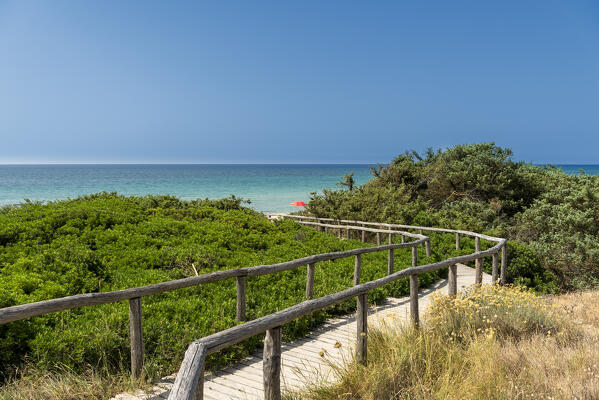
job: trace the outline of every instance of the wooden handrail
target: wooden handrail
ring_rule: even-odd
[[[358,309],[363,311],[366,295],[369,291],[401,278],[411,277],[411,298],[417,298],[417,275],[450,266],[450,277],[455,281],[455,264],[480,259],[487,256],[493,256],[493,278],[497,277],[497,253],[502,250],[501,265],[501,282],[505,283],[506,249],[506,240],[472,232],[436,228],[299,216],[272,214],[270,218],[279,217],[296,219],[300,224],[317,227],[326,232],[330,229],[346,230],[349,239],[351,230],[361,231],[363,241],[367,232],[376,233],[378,246],[317,254],[281,263],[213,272],[196,276],[133,288],[108,292],[90,293],[7,307],[0,309],[0,325],[27,318],[80,307],[105,304],[126,300],[130,301],[130,323],[132,374],[135,378],[141,374],[143,358],[143,345],[141,297],[236,278],[237,282],[237,321],[245,321],[245,295],[246,277],[260,276],[294,269],[307,265],[306,301],[289,308],[225,330],[198,340],[190,345],[179,373],[175,387],[171,393],[171,399],[188,398],[202,392],[203,384],[196,382],[177,382],[181,379],[197,379],[203,372],[205,356],[252,336],[271,330],[276,344],[277,328],[294,319],[353,297],[359,297]],[[417,246],[426,246],[426,252],[430,257],[430,239],[422,231],[454,233],[458,239],[460,234],[496,242],[496,245],[486,250],[417,267]],[[344,258],[356,256],[353,287],[322,298],[313,299],[313,287],[314,265],[319,262]],[[374,281],[360,284],[361,255],[388,250],[388,275]],[[412,248],[412,267],[397,272],[393,271],[394,249]],[[366,363],[366,344],[361,335],[363,348],[359,352]],[[389,235],[389,244],[381,245],[381,234]],[[392,243],[392,235],[401,235],[402,243]],[[412,318],[417,322],[417,304],[412,309]],[[419,229],[418,234],[396,229]],[[359,335],[365,334],[366,327],[364,322]],[[278,393],[272,387],[267,393]],[[415,240],[404,242],[405,236]],[[187,370],[201,368],[201,372]],[[320,223],[333,220],[334,224]],[[277,349],[272,347],[272,352],[276,353]],[[351,223],[362,225],[347,225]]]
[[[232,278],[260,276],[284,271],[297,268],[312,263],[338,259],[356,255],[370,253],[385,250],[411,247],[426,242],[428,238],[422,235],[411,235],[420,238],[412,242],[386,245],[313,255],[281,263],[220,271],[204,274],[197,276],[115,291],[83,294],[7,307],[0,309],[0,325],[23,319],[55,312],[86,306],[106,304],[135,298],[148,296],[165,292],[221,281]],[[401,231],[392,231],[398,234],[407,234]]]
[[[204,365],[198,366],[193,362],[199,354],[204,357],[248,338],[266,332],[272,336],[279,332],[276,337],[265,342],[264,384],[265,388],[265,400],[280,400],[280,327],[295,319],[357,296],[358,324],[356,351],[358,362],[366,363],[367,357],[366,334],[367,336],[366,296],[368,292],[402,278],[410,277],[410,306],[412,321],[418,325],[418,275],[427,272],[449,267],[450,275],[449,294],[456,295],[456,264],[474,260],[477,261],[487,256],[493,256],[494,279],[496,278],[497,256],[500,249],[504,259],[507,240],[465,231],[442,230],[442,232],[463,234],[496,242],[494,246],[486,250],[477,249],[474,253],[450,258],[439,262],[417,266],[417,246],[422,242],[430,242],[428,238],[406,243],[407,247],[412,247],[412,267],[396,272],[390,272],[387,276],[359,285],[360,258],[361,252],[356,252],[356,264],[354,276],[354,286],[336,293],[316,299],[308,300],[288,308],[202,338],[192,343],[189,347],[175,381],[174,389],[169,396],[170,400],[190,400],[203,398],[203,384],[189,380],[203,380],[199,371],[203,371]],[[299,223],[320,226],[325,228],[342,229],[367,230],[380,234],[381,230],[366,228],[362,226],[333,225],[303,221],[298,217],[278,214],[278,217],[299,218]],[[369,248],[378,251],[386,249],[392,251],[397,245],[391,244]],[[273,364],[271,356],[279,353],[278,364]],[[429,230],[442,228],[410,227],[416,229]],[[278,347],[273,348],[273,344],[278,336]],[[422,235],[401,233],[407,236],[424,236]],[[399,225],[385,224],[390,229]],[[386,229],[386,233],[397,233]],[[184,392],[179,388],[189,388]],[[363,224],[382,224],[357,222]],[[198,388],[195,392],[192,388]]]
[[[340,223],[362,224],[367,225],[401,229],[410,229],[443,233],[455,233],[468,236],[477,237],[489,241],[498,242],[503,239],[474,232],[462,230],[457,230],[446,228],[429,227],[408,225],[373,222],[358,221],[352,220],[343,220],[331,218],[324,218],[308,216],[275,213],[271,213],[267,215],[271,219],[275,217],[296,219],[300,220],[305,219],[324,221],[332,221]],[[356,225],[353,229],[359,230],[360,227]],[[337,227],[346,228],[345,224]]]

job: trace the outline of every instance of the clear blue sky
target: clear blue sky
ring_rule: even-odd
[[[365,2],[337,1],[209,2],[59,1],[0,1],[0,163],[39,162],[82,162],[303,163],[386,162],[405,149],[421,149],[488,140],[513,148],[516,158],[534,162],[569,163],[599,163],[599,1],[463,1]]]

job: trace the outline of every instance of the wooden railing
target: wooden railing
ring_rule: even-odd
[[[148,296],[166,292],[235,278],[237,290],[236,309],[236,321],[244,321],[246,317],[246,278],[250,277],[271,274],[307,266],[308,270],[306,286],[306,298],[311,299],[313,295],[315,264],[319,262],[338,259],[352,256],[356,256],[356,272],[354,278],[354,283],[359,283],[360,269],[360,258],[362,254],[387,250],[390,258],[388,265],[391,274],[393,263],[393,251],[400,248],[413,247],[425,244],[430,252],[429,238],[423,235],[399,231],[389,231],[388,234],[398,234],[415,239],[411,243],[391,244],[382,246],[313,255],[281,263],[213,272],[193,277],[175,280],[128,289],[108,292],[82,294],[26,304],[13,306],[0,309],[0,325],[23,319],[80,307],[98,305],[129,300],[129,320],[131,363],[131,372],[133,377],[139,377],[143,367],[144,354],[142,312],[142,298]],[[320,224],[325,229],[335,229],[338,225],[326,224]],[[377,229],[367,228],[361,228],[371,232],[377,232]],[[305,224],[314,224],[309,222],[301,222]]]
[[[493,237],[468,231],[443,228],[428,227],[396,224],[357,221],[353,220],[341,220],[329,218],[319,218],[306,216],[283,214],[269,214],[269,218],[286,218],[295,219],[302,224],[306,224],[304,220],[321,221],[331,221],[340,224],[353,224],[365,226],[377,226],[381,228],[409,229],[418,230],[421,235],[424,231],[440,233],[450,233],[455,234],[456,240],[456,250],[460,250],[461,242],[461,236],[467,236],[474,237],[475,241],[475,252],[480,252],[480,239],[499,243],[500,238]],[[502,246],[500,283],[505,285],[507,261],[507,246]],[[482,283],[482,259],[475,259],[476,279],[476,283]],[[494,283],[497,279],[498,268],[493,268],[493,273],[492,278]],[[377,233],[377,244],[381,244],[381,235]],[[362,232],[362,241],[365,242],[364,230]],[[427,256],[430,252],[430,248],[427,248]],[[341,237],[341,231],[339,231],[339,237]],[[350,237],[348,232],[347,238]],[[492,262],[496,263],[497,259]],[[430,247],[430,240],[428,244]]]
[[[131,370],[133,377],[138,377],[142,370],[144,357],[142,313],[142,297],[161,293],[235,278],[237,290],[236,316],[238,321],[246,321],[246,278],[275,273],[307,266],[306,301],[286,309],[242,324],[200,339],[189,345],[169,399],[202,399],[202,393],[204,361],[206,356],[253,336],[266,332],[264,347],[264,377],[265,399],[280,399],[280,362],[281,326],[295,319],[357,296],[357,316],[358,326],[356,350],[357,359],[365,364],[367,357],[367,292],[402,278],[410,277],[410,307],[412,320],[418,324],[418,274],[449,267],[449,295],[455,295],[457,291],[457,270],[455,264],[475,260],[477,268],[476,283],[482,282],[482,258],[489,256],[493,257],[493,282],[497,281],[498,253],[502,251],[501,282],[505,282],[506,251],[506,240],[470,232],[437,228],[296,216],[270,214],[269,218],[292,218],[301,224],[311,226],[326,232],[346,232],[346,237],[350,237],[352,232],[360,232],[362,241],[366,241],[366,235],[375,235],[377,246],[313,255],[281,263],[228,270],[117,291],[83,294],[9,307],[0,309],[0,325],[32,317],[75,308],[129,300],[131,356]],[[316,262],[355,257],[353,287],[324,297],[313,299]],[[456,249],[460,247],[460,236],[475,237],[476,253],[452,258],[436,263],[418,266],[417,246],[423,246],[430,257],[430,238],[422,234],[424,231],[456,233]],[[387,250],[387,276],[360,285],[362,255]],[[394,272],[394,251],[403,248],[412,248],[412,267]],[[480,251],[480,239],[498,243],[487,250]],[[400,235],[403,243],[393,243],[393,235]],[[386,234],[389,238],[389,244],[382,244],[382,238]],[[414,239],[405,243],[405,238]],[[416,229],[418,233],[408,232]]]
[[[418,293],[418,275],[444,268],[449,268],[448,294],[453,296],[457,294],[457,264],[475,260],[476,269],[475,283],[482,283],[482,258],[492,256],[492,282],[496,283],[498,275],[498,265],[499,251],[502,251],[501,274],[501,282],[505,282],[507,260],[506,255],[506,240],[472,232],[437,228],[308,217],[279,214],[270,214],[270,218],[292,218],[302,224],[315,227],[326,232],[336,230],[340,236],[344,230],[348,239],[353,231],[361,232],[363,242],[367,233],[376,234],[377,246],[316,255],[288,262],[294,265],[307,265],[306,301],[275,313],[259,318],[194,341],[189,345],[169,396],[170,400],[195,400],[203,398],[203,375],[206,356],[253,336],[266,332],[263,356],[263,379],[265,400],[279,400],[281,396],[280,378],[281,366],[281,327],[292,320],[352,298],[357,297],[357,307],[356,358],[358,362],[367,363],[367,296],[368,292],[400,279],[410,277],[410,315],[414,324],[419,324]],[[328,296],[312,299],[315,262],[355,256],[354,286]],[[460,249],[460,236],[467,236],[475,238],[475,253],[451,258],[435,263],[418,266],[417,247],[424,244],[430,256],[430,239],[421,233],[425,231],[452,233],[456,235],[456,249]],[[384,277],[360,284],[361,254],[388,250],[388,274]],[[411,248],[412,254],[412,267],[394,273],[394,249]],[[393,235],[402,235],[402,241],[406,237],[417,239],[407,243],[393,244]],[[497,243],[485,251],[480,249],[480,239]],[[389,235],[389,244],[381,245],[383,235]],[[417,234],[395,229],[419,230]],[[269,268],[265,266],[253,268]]]

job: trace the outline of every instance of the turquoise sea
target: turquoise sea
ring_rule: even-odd
[[[369,165],[155,165],[0,165],[0,205],[20,203],[26,198],[35,201],[47,201],[76,197],[80,195],[104,191],[111,192],[115,191],[125,195],[170,194],[186,200],[201,198],[220,198],[232,195],[251,200],[250,206],[260,211],[271,212],[285,212],[297,210],[297,207],[289,207],[290,203],[296,201],[308,202],[311,192],[321,191],[325,188],[335,188],[344,175],[353,171],[356,184],[366,183],[370,176]]]
[[[578,174],[582,172],[591,175],[599,175],[599,165],[581,164],[570,164],[566,165],[555,165],[560,168],[565,172],[569,174]]]
[[[308,201],[312,192],[319,192],[326,188],[335,188],[344,175],[353,171],[356,184],[365,183],[370,177],[370,165],[355,165],[188,165],[0,165],[0,205],[16,204],[28,199],[35,201],[49,201],[76,197],[81,195],[105,191],[127,195],[170,194],[185,199],[226,197],[232,194],[251,201],[250,206],[260,211],[271,212],[289,212],[297,209],[288,205],[294,201]],[[599,174],[599,165],[562,165],[564,172],[575,174],[581,169],[590,174]]]

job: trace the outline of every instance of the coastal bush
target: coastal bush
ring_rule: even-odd
[[[548,166],[541,167],[513,161],[511,151],[491,143],[455,146],[441,151],[429,149],[423,156],[413,151],[399,155],[389,165],[373,168],[371,181],[348,190],[326,190],[321,194],[313,193],[306,211],[315,216],[444,227],[492,234],[519,241],[509,247],[508,281],[524,284],[544,293],[562,289],[566,290],[599,286],[599,176],[579,175],[568,175],[556,168]]]
[[[516,235],[523,240],[529,241],[532,247],[539,256],[542,262],[559,280],[562,284],[575,289],[587,288],[597,285],[599,278],[599,176],[580,175],[569,176],[551,169],[547,174],[547,190],[538,197],[533,204],[520,215],[517,221]]]
[[[425,316],[426,332],[459,341],[472,340],[481,334],[491,335],[503,340],[510,339],[518,340],[537,334],[547,335],[552,333],[561,338],[566,337],[571,338],[573,334],[569,329],[563,317],[554,311],[542,298],[520,286],[476,285],[458,293],[456,298],[437,293],[433,293],[430,305],[427,309]]]
[[[244,207],[240,198],[183,201],[171,196],[126,197],[111,193],[100,193],[75,199],[44,204],[32,202],[0,209],[0,308],[82,293],[111,291],[171,280],[219,270],[277,263],[317,253],[345,250],[365,246],[360,241],[339,239],[288,220],[272,222],[259,213]],[[0,325],[0,369],[5,379],[24,362],[46,371],[63,370],[85,373],[90,370],[108,373],[129,371],[128,303],[118,303],[79,308]],[[191,341],[235,325],[235,279],[142,298],[146,374],[151,378],[173,373],[182,359],[185,348]],[[306,267],[271,275],[247,278],[247,317],[252,319],[289,307],[304,300]],[[353,258],[317,263],[314,292],[316,296],[323,296],[352,286]],[[331,315],[350,312],[355,306],[355,301],[348,301],[284,325],[284,339],[299,337]],[[222,366],[249,354],[261,342],[261,337],[254,337],[211,356],[208,361],[209,369]],[[386,275],[386,251],[363,256],[362,282]],[[369,300],[379,302],[387,295],[399,296],[408,293],[408,283],[401,281],[369,293]],[[409,250],[396,251],[396,270],[412,265]],[[443,255],[435,251],[429,259],[420,248],[419,257],[423,262],[440,260]],[[443,274],[432,273],[421,276],[422,285],[428,285]]]

